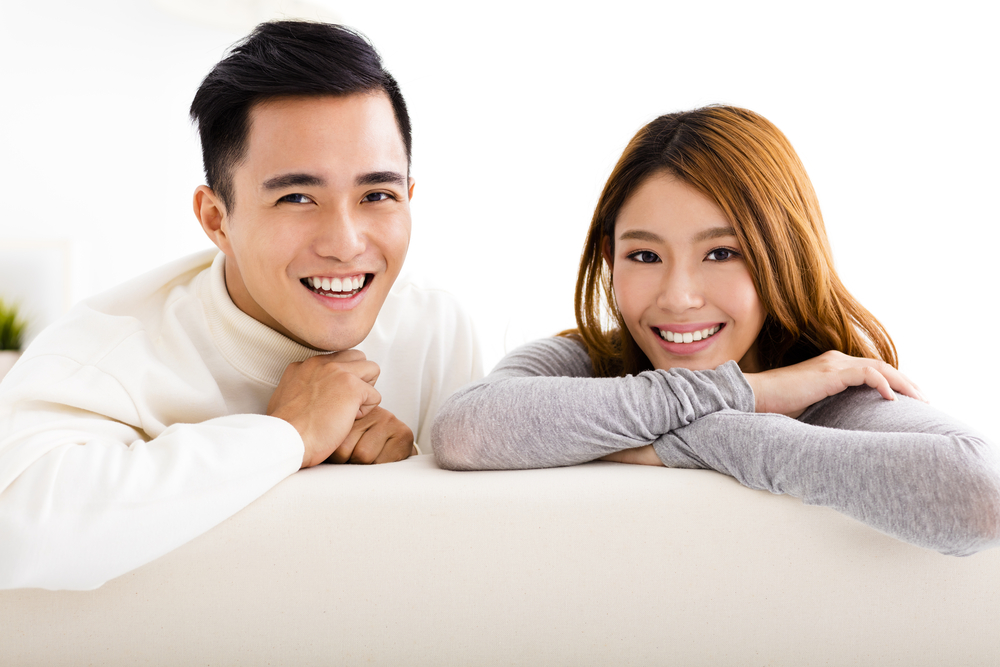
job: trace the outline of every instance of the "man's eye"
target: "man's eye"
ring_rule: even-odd
[[[297,193],[286,195],[277,200],[280,202],[283,202],[301,204],[311,203],[311,200],[305,195]]]
[[[374,202],[381,201],[394,198],[386,192],[375,192],[367,195],[363,198],[363,201],[368,202]]]
[[[654,253],[650,251],[637,251],[628,255],[628,258],[639,263],[654,263],[659,261],[659,257]]]
[[[724,261],[736,258],[740,256],[734,249],[724,248],[717,248],[712,250],[706,255],[706,259],[714,261]]]

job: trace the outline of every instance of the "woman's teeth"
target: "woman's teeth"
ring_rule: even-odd
[[[698,331],[682,333],[677,333],[662,329],[658,329],[660,336],[665,340],[669,342],[680,343],[691,343],[705,339],[715,334],[722,328],[721,325],[717,325]]]
[[[365,285],[366,275],[356,276],[343,278],[313,277],[306,278],[304,282],[312,289],[317,292],[322,292],[329,296],[342,297],[351,296]]]

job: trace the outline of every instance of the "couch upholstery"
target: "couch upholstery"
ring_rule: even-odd
[[[804,505],[796,499],[747,489],[715,472],[596,463],[570,468],[508,472],[451,472],[438,469],[430,456],[420,456],[400,463],[377,466],[323,466],[295,474],[234,517],[175,552],[90,592],[0,591],[0,665],[700,665],[999,665],[1000,657],[1000,548],[965,558],[948,557],[894,540],[831,510]]]

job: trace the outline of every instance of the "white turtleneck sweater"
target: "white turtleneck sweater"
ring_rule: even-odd
[[[179,260],[84,302],[40,334],[0,384],[0,588],[91,589],[173,550],[228,518],[299,469],[305,448],[297,431],[286,421],[263,414],[287,364],[318,354],[249,317],[231,302],[224,281],[224,254],[208,251]],[[449,294],[398,282],[390,292],[369,336],[358,347],[382,369],[376,385],[383,399],[381,405],[407,424],[428,453],[430,427],[440,403],[459,386],[482,377],[480,352],[468,317]]]

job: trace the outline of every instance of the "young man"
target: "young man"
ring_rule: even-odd
[[[323,462],[382,463],[406,458],[425,442],[437,407],[455,388],[481,376],[479,355],[468,319],[445,294],[395,283],[406,253],[410,232],[410,125],[403,97],[371,45],[351,31],[326,24],[279,22],[261,25],[212,70],[197,92],[191,110],[200,132],[208,185],[196,188],[194,212],[218,250],[186,258],[82,303],[38,337],[0,387],[0,588],[28,587],[90,589],[158,557],[225,520],[296,470]]]

